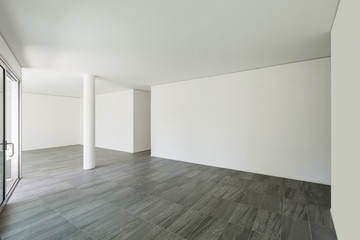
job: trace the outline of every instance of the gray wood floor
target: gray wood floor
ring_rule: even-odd
[[[331,240],[336,238],[330,212],[330,186],[206,166],[151,157],[148,152],[132,154],[102,149],[97,149],[97,169],[86,171],[82,170],[82,146],[63,147],[23,152],[23,167],[24,175],[8,204],[0,215],[0,235],[2,239],[150,239],[158,240],[203,239],[272,239]]]

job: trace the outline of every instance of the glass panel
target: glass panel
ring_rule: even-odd
[[[6,143],[5,166],[5,176],[6,182],[5,186],[6,194],[7,195],[18,178],[19,169],[18,140],[18,125],[19,121],[18,116],[18,109],[19,105],[18,98],[18,82],[11,79],[10,75],[6,75],[5,86],[5,137]]]
[[[4,149],[4,100],[4,91],[3,91],[5,79],[5,70],[0,65],[0,145],[0,194],[0,198],[1,196],[0,202],[2,203],[4,199]]]

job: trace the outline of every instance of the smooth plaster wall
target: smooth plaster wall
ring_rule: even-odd
[[[97,95],[96,98],[96,146],[98,147],[115,150],[129,152],[133,152],[134,148],[134,116],[133,112],[134,104],[133,97],[134,95],[133,90],[126,90],[126,91]]]
[[[332,88],[331,97],[332,105],[331,109],[332,115],[332,124],[331,128],[332,134],[331,156],[332,168],[332,206],[331,210],[338,237],[338,239],[357,239],[359,235],[358,230],[360,211],[358,207],[360,200],[359,179],[360,161],[360,63],[359,59],[360,53],[360,2],[357,0],[341,0],[331,35],[332,39]]]
[[[96,97],[96,146],[109,149],[128,152],[137,152],[151,149],[150,148],[150,92],[132,89],[130,90],[98,95]]]
[[[150,113],[151,105],[150,107],[151,99],[151,93],[147,91],[134,90],[134,152],[137,152],[151,149],[150,122],[150,117],[151,119]]]
[[[151,87],[151,147],[153,156],[233,169],[322,183],[330,184],[330,58],[319,59],[224,75],[180,82]]]
[[[22,144],[23,150],[29,150],[46,148],[78,144],[80,144],[80,123],[81,111],[80,98],[66,97],[28,93],[22,93]]]

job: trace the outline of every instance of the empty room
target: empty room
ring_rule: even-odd
[[[349,240],[358,238],[360,190],[358,186],[360,122],[360,2],[355,0],[201,0],[197,1],[91,0],[0,0],[0,134],[1,138],[0,165],[0,239],[50,239],[205,240]]]

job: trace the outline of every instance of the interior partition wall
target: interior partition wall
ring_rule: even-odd
[[[16,186],[21,176],[21,128],[20,130],[21,122],[21,82],[19,77],[15,75],[5,62],[0,57],[0,182],[0,202],[1,200],[0,212],[10,197]]]

